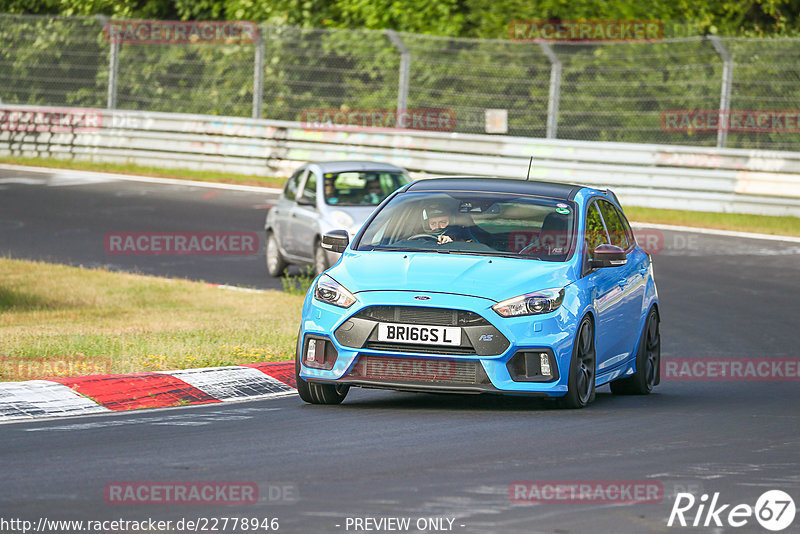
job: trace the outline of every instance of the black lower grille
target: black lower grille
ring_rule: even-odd
[[[421,344],[407,344],[395,343],[372,341],[368,341],[364,346],[365,349],[412,353],[435,354],[476,355],[475,349],[470,346],[436,346]]]
[[[401,358],[365,355],[361,355],[356,364],[346,377],[351,379],[402,382],[426,382],[444,384],[478,384],[478,374],[477,367],[480,362],[472,361],[459,361],[440,359],[412,358]]]

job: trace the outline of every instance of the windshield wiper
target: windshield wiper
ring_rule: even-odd
[[[471,251],[455,250],[451,250],[450,253],[464,255],[474,255],[496,257],[521,258],[522,259],[534,259],[538,261],[543,261],[539,258],[534,256],[529,256],[521,255],[514,253],[508,253],[497,251],[492,252],[486,251]]]
[[[405,247],[399,247],[377,246],[373,246],[369,251],[384,251],[407,252],[437,252],[433,249],[425,249]]]

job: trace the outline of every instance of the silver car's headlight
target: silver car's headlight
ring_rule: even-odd
[[[357,299],[343,286],[324,273],[317,281],[314,291],[314,295],[317,300],[343,308],[347,308],[353,305]]]
[[[337,210],[330,213],[330,219],[334,224],[335,228],[343,228],[350,229],[354,224],[354,220],[351,215],[341,210]]]
[[[554,311],[560,306],[564,298],[564,288],[556,288],[537,291],[502,301],[492,307],[495,312],[504,317],[513,317],[529,315],[535,315],[547,313]]]

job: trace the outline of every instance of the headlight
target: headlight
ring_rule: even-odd
[[[535,315],[547,313],[554,311],[560,306],[563,301],[564,295],[564,288],[558,288],[554,289],[548,289],[526,294],[503,301],[493,306],[493,310],[503,317],[513,317],[529,315]]]
[[[343,308],[348,308],[358,300],[344,287],[327,275],[323,274],[317,282],[314,291],[314,295],[317,300]]]
[[[337,210],[330,213],[330,219],[334,224],[335,227],[350,230],[354,223],[353,218],[349,214],[341,210]]]

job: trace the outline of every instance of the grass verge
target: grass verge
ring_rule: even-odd
[[[800,218],[788,216],[766,216],[741,214],[700,212],[634,207],[625,207],[625,213],[631,221],[687,226],[775,235],[800,236]]]
[[[6,164],[34,166],[63,169],[114,173],[167,178],[191,180],[267,187],[282,188],[287,178],[273,177],[265,177],[208,171],[198,171],[178,169],[169,169],[129,164],[123,164],[67,160],[63,159],[46,158],[0,157],[0,163]]]
[[[48,376],[74,376],[89,374],[166,370],[285,360],[293,357],[303,297],[278,291],[251,293],[226,290],[196,282],[0,258],[0,380],[23,380]]]

